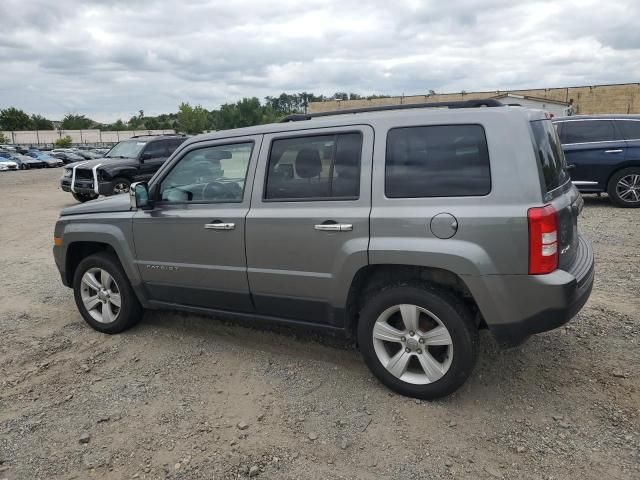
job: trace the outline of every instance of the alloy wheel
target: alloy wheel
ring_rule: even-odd
[[[446,374],[450,367],[453,359],[453,342],[450,334],[443,322],[433,313],[417,305],[405,304],[392,306],[384,311],[375,322],[372,334],[375,352],[380,362],[392,375],[405,382],[420,385],[436,382]]]
[[[616,192],[621,200],[628,203],[640,203],[640,174],[630,174],[621,178],[616,185]]]
[[[121,306],[121,301],[120,290],[114,278],[105,270],[101,268],[91,268],[84,273],[81,282],[81,296],[84,306],[93,319],[100,323],[108,324],[116,321],[120,312]]]
[[[114,185],[113,190],[113,194],[121,194],[129,192],[129,184],[128,184],[124,182],[119,182]]]

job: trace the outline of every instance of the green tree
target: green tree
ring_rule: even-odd
[[[182,103],[180,104],[177,116],[177,120],[180,131],[190,134],[195,134],[202,133],[207,128],[208,122],[208,112],[200,105],[193,107],[188,103]]]
[[[133,116],[129,119],[128,124],[128,128],[133,130],[137,129],[141,129],[144,128],[143,120],[142,117],[134,116]]]
[[[0,144],[5,144],[10,143],[10,139],[7,137],[1,132],[0,133]]]
[[[61,129],[72,130],[88,129],[92,127],[95,122],[83,115],[68,113],[63,119],[61,123]]]
[[[72,139],[71,137],[67,135],[67,136],[57,139],[54,143],[54,145],[58,148],[69,148],[72,144]]]
[[[54,130],[54,126],[52,121],[42,116],[34,113],[31,117],[32,124],[34,129],[39,130]]]
[[[0,110],[0,130],[14,131],[19,130],[30,130],[34,127],[31,119],[27,113],[14,107],[10,107],[5,109]]]

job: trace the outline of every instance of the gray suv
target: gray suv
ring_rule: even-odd
[[[101,199],[64,209],[55,227],[54,256],[64,284],[73,288],[79,312],[95,330],[116,334],[136,324],[145,309],[170,309],[209,314],[227,313],[246,319],[316,328],[355,337],[368,367],[383,384],[402,394],[427,400],[449,394],[466,381],[477,359],[479,329],[487,327],[500,344],[517,345],[533,334],[553,329],[569,321],[587,301],[595,278],[591,245],[578,232],[577,221],[584,202],[567,174],[564,156],[553,125],[544,113],[485,101],[421,105],[410,105],[293,116],[280,123],[199,135],[183,143],[148,183],[133,184],[130,195]]]

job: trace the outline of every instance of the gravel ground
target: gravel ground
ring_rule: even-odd
[[[500,351],[487,333],[482,334],[480,361],[466,385],[451,397],[427,404],[390,393],[372,378],[352,345],[302,332],[260,330],[225,320],[157,312],[147,314],[140,325],[124,334],[109,337],[89,329],[76,310],[71,291],[62,286],[51,255],[53,225],[60,209],[75,201],[56,187],[60,169],[0,173],[0,392],[0,479],[117,479],[336,478],[372,479],[377,478],[640,479],[640,240],[637,210],[614,209],[604,198],[588,197],[580,228],[593,241],[597,262],[597,283],[585,309],[565,328],[539,335],[517,349]]]

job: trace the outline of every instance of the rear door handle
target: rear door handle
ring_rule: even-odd
[[[343,224],[331,223],[329,224],[318,224],[314,226],[314,229],[320,231],[329,231],[334,232],[349,231],[353,231],[353,224]]]
[[[204,227],[205,229],[220,230],[231,230],[235,229],[235,224],[233,223],[215,222],[213,223],[205,224]]]
[[[621,149],[613,149],[611,150],[607,150],[603,153],[620,153],[624,151]]]

